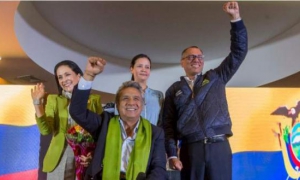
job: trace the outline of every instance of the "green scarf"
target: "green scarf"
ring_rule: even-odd
[[[130,155],[129,161],[126,172],[126,180],[135,180],[140,172],[145,173],[147,168],[150,153],[152,136],[152,130],[151,125],[149,121],[141,117],[141,118],[136,136],[135,143],[132,151]],[[122,144],[121,129],[119,121],[119,116],[114,116],[110,121],[108,126],[108,130],[106,138],[105,153],[103,161],[103,171],[102,180],[119,180],[120,178],[121,154]]]

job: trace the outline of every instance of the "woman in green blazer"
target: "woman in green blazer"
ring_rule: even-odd
[[[44,106],[43,100],[46,94],[43,83],[39,83],[32,89],[31,94],[36,114],[37,125],[42,135],[53,134],[52,139],[43,162],[43,171],[47,173],[47,180],[53,180],[61,179],[68,180],[75,180],[75,160],[73,151],[66,141],[66,133],[69,128],[75,125],[75,121],[73,121],[69,114],[69,104],[73,88],[78,82],[83,73],[76,63],[68,59],[57,64],[54,69],[55,79],[59,90],[59,94],[52,94],[47,97],[46,105]],[[102,112],[101,99],[99,95],[91,94],[88,101],[88,106],[87,108],[99,114]],[[90,156],[86,158],[91,158]]]

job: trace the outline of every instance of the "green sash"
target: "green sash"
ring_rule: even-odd
[[[152,130],[151,125],[149,121],[141,117],[141,118],[136,136],[135,143],[132,151],[130,155],[128,166],[126,172],[126,180],[135,180],[140,172],[145,173],[147,168],[150,153],[152,137]],[[106,138],[105,153],[103,161],[103,171],[102,180],[119,180],[120,178],[121,155],[122,145],[121,129],[119,121],[119,116],[114,116],[110,121],[108,126],[108,130]]]

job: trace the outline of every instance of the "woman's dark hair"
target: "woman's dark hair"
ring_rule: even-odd
[[[60,96],[62,94],[62,90],[63,90],[59,83],[57,75],[57,69],[61,66],[67,66],[71,68],[73,72],[74,72],[78,75],[79,73],[82,77],[83,76],[83,72],[82,71],[76,63],[70,60],[64,60],[60,62],[54,67],[54,72],[56,83],[58,88],[58,92]]]
[[[143,54],[139,54],[135,56],[134,56],[132,60],[131,59],[131,63],[130,68],[133,68],[137,60],[141,58],[147,58],[149,60],[150,64],[150,70],[151,68],[151,60],[147,55]],[[131,80],[134,81],[134,77],[132,74]]]

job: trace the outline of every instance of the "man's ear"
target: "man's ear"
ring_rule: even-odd
[[[180,61],[181,67],[184,67],[183,64],[184,63],[182,59]]]
[[[119,111],[118,104],[116,103],[115,102],[115,107],[119,113]]]

